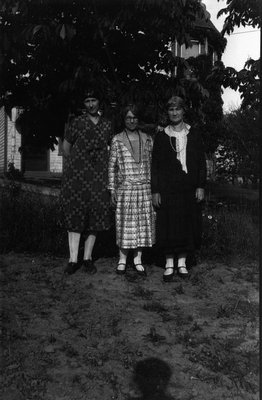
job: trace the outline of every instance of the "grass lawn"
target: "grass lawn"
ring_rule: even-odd
[[[1,398],[5,400],[73,400],[146,399],[201,400],[258,399],[258,265],[254,262],[231,257],[230,262],[202,261],[192,269],[190,279],[185,281],[177,277],[172,284],[162,283],[162,269],[154,265],[148,266],[149,275],[146,279],[139,277],[130,267],[125,276],[119,276],[114,273],[116,259],[104,258],[97,260],[98,273],[93,276],[85,275],[80,269],[74,276],[66,277],[62,274],[67,259],[50,256],[11,253],[1,256],[1,282],[2,292],[1,329],[3,352]]]
[[[210,198],[203,210],[203,244],[198,264],[191,269],[190,279],[185,281],[178,277],[171,283],[162,283],[163,270],[153,260],[148,267],[148,278],[140,278],[130,267],[125,276],[118,276],[114,271],[116,264],[114,230],[101,237],[96,253],[101,257],[96,261],[98,272],[95,276],[85,275],[80,269],[74,276],[64,277],[63,270],[67,262],[67,237],[59,216],[59,205],[56,197],[45,201],[35,194],[25,192],[15,183],[0,190],[1,315],[1,328],[2,352],[0,397],[4,400],[189,400],[258,400],[259,347],[258,320],[258,221],[257,198],[238,197],[232,192],[225,200],[225,190]]]

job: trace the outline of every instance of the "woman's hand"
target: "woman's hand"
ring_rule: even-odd
[[[160,193],[153,193],[152,195],[152,199],[153,205],[154,207],[159,208],[161,204],[161,197]]]
[[[203,201],[205,196],[205,192],[203,188],[197,188],[196,190],[196,194],[195,194],[197,201],[198,202],[199,202]]]
[[[157,134],[158,132],[162,132],[164,129],[164,127],[160,125],[158,125],[156,129]]]
[[[111,192],[111,204],[114,206],[116,206],[117,202],[117,197],[116,192]]]

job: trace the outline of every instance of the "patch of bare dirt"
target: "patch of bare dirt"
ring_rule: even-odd
[[[258,268],[255,262],[246,263],[236,262],[229,264],[204,262],[192,269],[190,281],[184,281],[177,277],[172,284],[163,283],[161,267],[148,266],[149,275],[146,279],[139,277],[130,269],[125,276],[117,276],[114,271],[116,260],[111,258],[97,260],[98,273],[93,276],[85,275],[81,270],[71,277],[65,277],[62,272],[67,261],[57,258],[9,253],[3,256],[1,262],[1,332],[2,342],[1,385],[2,389],[0,393],[3,400],[93,400],[126,399],[219,400],[258,399]]]

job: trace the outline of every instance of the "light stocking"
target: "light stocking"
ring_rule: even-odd
[[[166,263],[165,268],[164,275],[169,275],[173,273],[174,263],[174,256],[169,254],[167,255],[166,256]]]
[[[179,254],[178,257],[178,267],[181,273],[186,273],[188,272],[186,266],[186,256],[188,255],[184,254]]]
[[[140,271],[144,271],[144,269],[142,263],[141,256],[142,258],[142,250],[141,248],[137,248],[134,252],[134,263],[135,265],[137,270]]]
[[[85,241],[84,248],[84,260],[92,260],[92,254],[96,239],[97,233],[95,232],[92,233],[91,232]]]
[[[69,249],[70,255],[69,262],[72,262],[76,263],[78,259],[78,254],[80,238],[80,233],[76,232],[68,232],[68,237]]]

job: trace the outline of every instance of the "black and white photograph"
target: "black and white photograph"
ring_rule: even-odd
[[[0,350],[0,396],[2,400],[260,400],[260,359],[259,302],[262,277],[259,272],[262,258],[261,230],[262,226],[261,204],[262,62],[262,0],[0,0]]]

